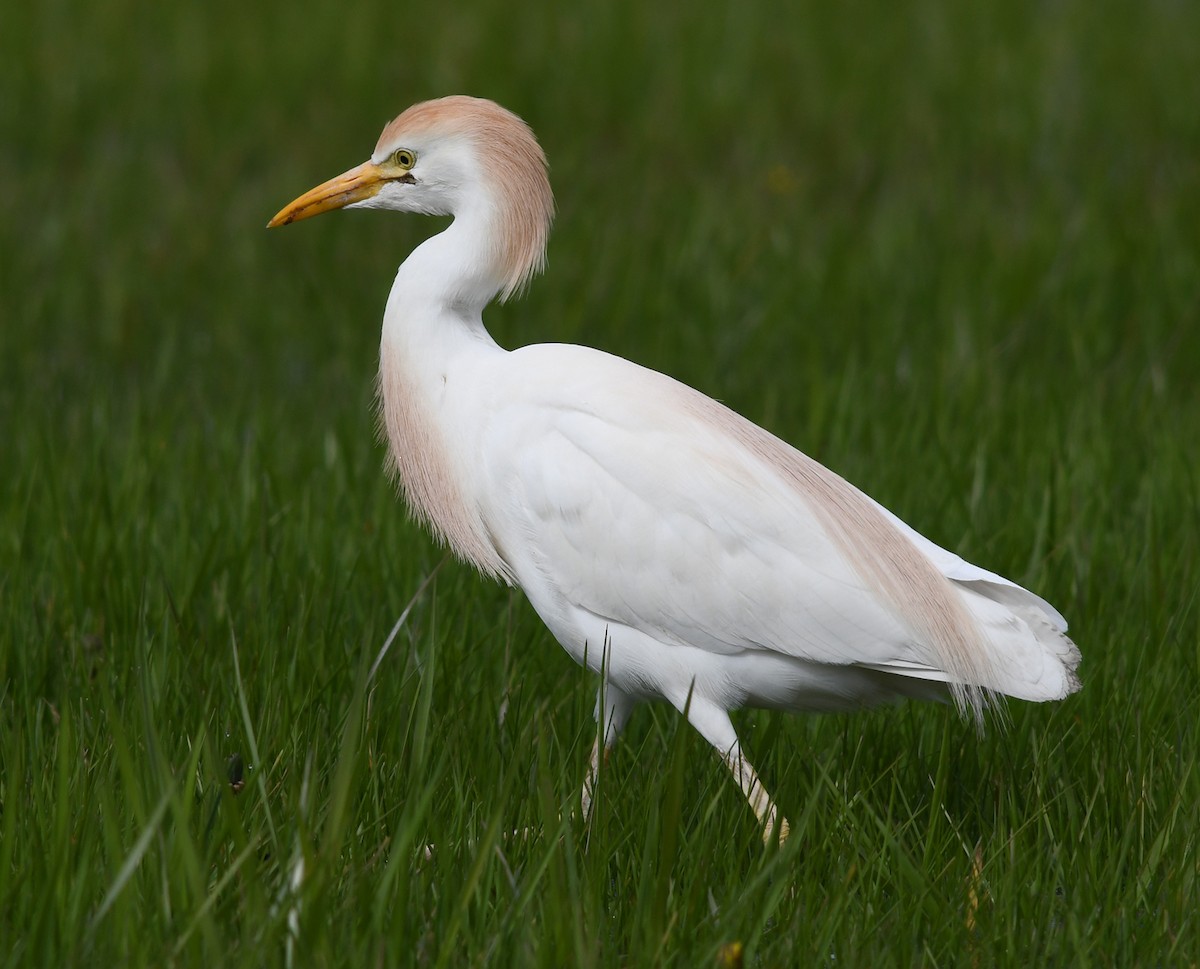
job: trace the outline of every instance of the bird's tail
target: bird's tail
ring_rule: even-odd
[[[996,582],[951,580],[986,638],[993,683],[980,684],[989,691],[1035,702],[1061,699],[1079,690],[1082,684],[1076,671],[1081,661],[1080,650],[1066,634],[1066,623],[1062,616],[1039,597],[1020,587]]]

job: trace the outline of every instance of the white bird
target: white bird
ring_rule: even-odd
[[[600,725],[581,799],[587,817],[600,764],[639,700],[663,699],[675,706],[723,757],[769,837],[787,837],[787,826],[743,753],[728,710],[745,706],[814,711],[849,709],[905,697],[950,698],[977,720],[997,693],[1032,701],[1058,700],[1078,690],[1080,655],[1059,612],[1036,595],[933,544],[833,472],[721,404],[671,378],[595,349],[563,344],[531,345],[507,352],[486,331],[481,314],[490,300],[514,296],[542,266],[554,207],[543,151],[519,117],[490,101],[456,96],[415,104],[385,127],[369,160],[297,198],[269,222],[274,227],[338,208],[374,208],[454,217],[448,228],[419,245],[399,267],[385,309],[381,339],[379,397],[391,466],[413,511],[452,551],[487,575],[520,587],[565,651],[602,678],[596,713]]]

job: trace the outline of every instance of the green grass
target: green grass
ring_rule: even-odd
[[[747,966],[1188,966],[1199,962],[1200,559],[1200,8],[1182,3],[731,5],[531,4],[192,5],[46,2],[12,8],[0,33],[0,923],[2,965],[611,965],[716,966],[722,945],[742,942]],[[1058,706],[1010,705],[1011,725],[979,738],[947,708],[917,705],[835,718],[739,714],[745,743],[794,826],[783,851],[763,853],[753,817],[708,746],[666,708],[641,709],[610,763],[590,832],[569,818],[592,738],[592,683],[555,645],[522,598],[451,562],[414,598],[443,555],[405,516],[383,474],[370,411],[379,320],[393,269],[434,222],[355,212],[268,234],[264,221],[299,192],[364,158],[382,123],[413,100],[457,91],[495,97],[529,119],[548,150],[560,208],[547,273],[523,300],[489,312],[501,343],[578,340],[665,370],[728,402],[849,477],[932,538],[1039,591],[1065,611],[1084,654],[1084,692]],[[413,608],[373,682],[366,673],[408,603]]]

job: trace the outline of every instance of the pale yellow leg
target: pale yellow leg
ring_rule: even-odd
[[[790,826],[786,818],[781,815],[748,760],[743,756],[739,740],[726,710],[701,696],[689,694],[674,704],[687,716],[689,721],[721,755],[763,828],[763,841],[769,845],[775,837],[781,845],[788,838]]]
[[[590,818],[602,760],[606,765],[611,749],[624,726],[635,702],[625,694],[608,684],[602,684],[597,696],[596,717],[598,723],[603,722],[603,745],[598,732],[590,754],[588,771],[581,790],[580,801],[583,821],[587,822]]]
[[[723,759],[730,770],[763,828],[763,841],[769,844],[777,834],[778,843],[782,845],[789,837],[790,827],[788,820],[780,814],[774,802],[766,790],[751,764],[741,753],[740,744],[735,743],[734,747],[723,755]]]
[[[590,756],[588,770],[583,783],[580,800],[581,804],[581,815],[585,823],[590,819],[593,804],[594,794],[598,780],[601,758],[601,746],[598,737],[593,745]],[[607,764],[609,748],[605,747],[603,759]]]

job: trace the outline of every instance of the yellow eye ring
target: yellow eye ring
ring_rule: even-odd
[[[391,163],[404,171],[408,171],[412,169],[416,162],[416,153],[408,149],[401,148],[394,151],[390,156]]]

